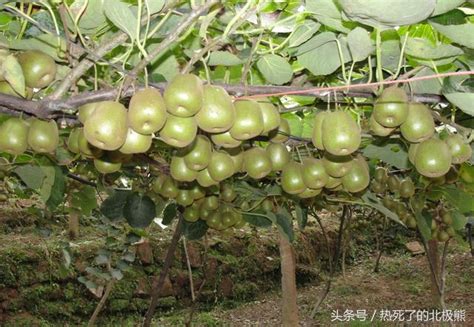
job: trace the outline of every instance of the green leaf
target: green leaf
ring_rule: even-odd
[[[162,224],[166,225],[170,225],[173,220],[177,217],[177,204],[172,202],[168,204],[163,211],[163,219]]]
[[[17,167],[13,170],[20,178],[29,188],[34,190],[38,190],[41,186],[45,177],[43,170],[38,166],[33,165],[29,164],[24,164],[26,165],[21,165]]]
[[[130,226],[134,228],[144,228],[148,227],[156,216],[156,209],[155,205],[153,201],[150,197],[140,195],[137,191],[128,196],[124,208],[123,213],[125,218]]]
[[[348,33],[350,30],[343,25],[341,18],[341,13],[336,4],[336,1],[332,0],[306,0],[306,10],[312,13],[315,18],[321,23],[337,31],[344,33]]]
[[[55,173],[54,178],[54,182],[51,189],[50,195],[46,203],[50,211],[54,210],[63,202],[66,190],[66,186],[65,177],[63,172],[61,168],[57,166],[54,166]]]
[[[306,10],[319,16],[325,16],[333,18],[340,18],[341,14],[334,0],[306,0]]]
[[[438,31],[445,36],[452,40],[453,42],[469,48],[474,49],[474,23],[468,23],[460,25],[443,25],[432,22],[430,24]]]
[[[129,191],[113,191],[109,197],[103,201],[100,207],[101,213],[110,220],[114,222],[123,219],[123,211],[127,197],[132,193]]]
[[[348,34],[347,39],[349,47],[352,57],[354,61],[361,61],[366,59],[373,52],[374,48],[371,41],[368,31],[360,27],[357,27]]]
[[[447,202],[454,206],[459,212],[464,213],[468,213],[474,210],[474,197],[470,194],[452,185],[448,185],[444,186],[436,186],[432,188],[430,196],[443,195]]]
[[[313,133],[313,129],[315,113],[313,110],[311,113],[305,115],[303,119],[302,124],[301,137],[306,138],[311,138]]]
[[[466,23],[466,15],[463,11],[459,9],[455,9],[448,12],[442,15],[436,16],[437,17],[433,17],[429,20],[430,24],[432,22],[443,25],[461,25]],[[435,41],[438,38],[434,38]]]
[[[159,12],[163,9],[165,2],[165,0],[145,0],[145,2],[144,7],[146,8],[147,7],[149,11],[150,14],[154,14]]]
[[[341,59],[338,47],[336,42],[330,42],[328,41],[322,45],[297,57],[300,64],[311,72],[314,76],[328,75],[336,71],[341,65]],[[351,57],[347,43],[343,37],[339,40],[341,47],[342,55],[344,63],[349,62]]]
[[[58,57],[58,39],[55,35],[49,34],[43,34],[30,38],[7,40],[2,40],[3,37],[0,34],[0,43],[5,42],[8,48],[18,50],[38,50],[43,52],[51,56],[57,61],[63,61],[63,58]],[[60,43],[59,47],[60,52],[64,52],[66,48],[66,42],[64,38],[60,38]]]
[[[104,12],[108,19],[117,27],[121,30],[129,35],[133,41],[137,36],[136,34],[137,18],[128,5],[118,0],[105,0],[104,8]]]
[[[242,212],[243,217],[246,222],[257,227],[270,227],[272,223],[272,222],[266,213],[258,212]]]
[[[415,81],[411,83],[409,87],[406,84],[406,89],[408,92],[412,92],[416,94],[421,94],[425,93],[430,94],[441,94],[442,87],[437,79],[434,78],[429,80]],[[436,74],[432,69],[428,67],[424,67],[416,74],[413,77],[431,76]]]
[[[266,192],[258,188],[252,187],[249,183],[245,181],[240,181],[242,182],[237,182],[233,185],[235,191],[240,197],[245,198],[250,198],[250,196],[252,200],[256,200],[256,198],[260,198],[265,197],[267,196]]]
[[[183,235],[189,240],[196,240],[200,239],[207,233],[208,227],[207,223],[203,220],[199,220],[195,222],[190,223],[192,222],[183,221]]]
[[[108,263],[110,261],[110,257],[108,255],[104,254],[100,254],[95,257],[95,263],[98,265],[102,265]]]
[[[474,116],[474,106],[472,105],[474,102],[474,93],[466,93],[456,92],[454,93],[444,94],[445,97],[453,104],[458,107],[464,112],[472,116]]]
[[[431,230],[431,221],[432,219],[430,215],[423,211],[421,212],[415,212],[415,218],[417,223],[417,227],[425,241],[430,240],[432,235]]]
[[[225,51],[215,51],[210,53],[208,61],[208,65],[211,66],[233,66],[242,64],[244,61],[231,52]]]
[[[425,39],[408,37],[406,45],[405,52],[408,55],[424,59],[437,59],[450,57],[454,57],[463,54],[463,51],[459,48],[452,45],[446,44],[438,44],[434,45],[429,41]]]
[[[386,208],[382,203],[379,198],[369,191],[366,191],[362,197],[361,198],[364,203],[380,212],[390,219],[402,225],[403,225],[397,214]]]
[[[80,16],[78,24],[82,34],[94,34],[102,26],[106,24],[106,17],[104,13],[104,0],[75,0],[70,6],[70,10],[74,17]],[[73,22],[68,18],[68,25],[73,29]],[[87,1],[87,6],[85,10],[83,10],[84,6]]]
[[[300,45],[305,42],[313,36],[319,29],[321,25],[321,24],[315,22],[311,20],[305,20],[303,24],[297,27],[293,34],[291,36],[289,40],[289,47],[295,47]]]
[[[121,280],[123,277],[123,272],[122,274],[121,270],[117,269],[112,269],[110,273],[111,273],[112,278],[114,278],[116,280]]]
[[[453,220],[451,227],[453,227],[454,230],[461,230],[465,227],[468,220],[467,216],[457,211],[456,211],[451,212],[451,213]]]
[[[292,217],[290,213],[284,208],[282,207],[281,206],[275,216],[275,221],[273,221],[276,225],[280,233],[285,236],[288,240],[289,242],[293,242],[294,240],[294,234],[292,222]]]
[[[90,216],[93,210],[98,207],[96,195],[96,190],[94,187],[86,185],[80,189],[75,191],[72,195],[71,204],[73,208],[80,210],[83,215]]]
[[[52,188],[54,184],[56,172],[53,166],[40,166],[41,170],[42,169],[45,176],[40,191],[40,196],[42,200],[46,203],[47,201],[50,197],[52,192]]]
[[[390,141],[385,143],[379,144],[375,144],[373,143],[366,146],[362,151],[363,155],[371,159],[378,159],[386,163],[399,169],[404,169],[408,168],[408,156],[407,152],[403,149],[401,145],[395,141]]]
[[[310,39],[306,42],[302,44],[298,47],[295,55],[301,55],[305,53],[315,49],[329,42],[332,42],[336,40],[336,34],[335,34],[331,32],[321,32],[323,33],[319,33]]]
[[[299,137],[302,137],[303,127],[303,120],[300,116],[295,113],[285,113],[281,115],[281,117],[287,120],[290,127],[291,135]]]
[[[280,56],[272,54],[268,54],[260,58],[257,62],[257,66],[259,70],[267,81],[273,84],[279,85],[284,84],[290,81],[293,75],[293,72],[291,66],[286,59]]]
[[[411,0],[383,1],[377,0],[339,0],[339,4],[348,19],[367,25],[379,28],[383,28],[414,24],[422,21],[429,17],[434,10],[436,4],[436,0],[419,0],[415,1]]]
[[[22,69],[18,61],[14,55],[10,55],[6,57],[1,66],[1,72],[4,78],[17,93],[24,97],[26,96],[25,92],[26,88],[25,84],[25,80]]]
[[[394,30],[389,30],[382,32],[381,39],[382,37],[381,51],[382,49],[382,64],[383,68],[389,70],[393,72],[397,69],[399,61],[401,55],[400,40],[398,33]]]
[[[435,8],[433,14],[432,12],[432,16],[435,16],[440,15],[456,8],[461,5],[466,1],[464,0],[437,0]]]
[[[296,218],[298,225],[298,226],[302,231],[306,226],[308,218],[308,211],[307,207],[303,207],[301,203],[295,203],[295,208]]]

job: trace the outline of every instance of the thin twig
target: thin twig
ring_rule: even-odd
[[[80,49],[79,53],[75,55],[77,57],[81,55],[81,53],[87,53],[87,57],[85,58],[67,74],[59,85],[49,97],[49,99],[57,100],[57,99],[61,98],[80,77],[99,60],[104,60],[103,57],[112,50],[118,46],[126,42],[129,38],[128,34],[120,31],[110,38],[107,39],[91,51],[74,43],[70,43]],[[126,71],[119,66],[109,62],[108,64],[116,69],[130,78],[134,76],[134,72],[130,72]],[[176,1],[169,1],[164,7],[161,12],[166,11],[176,4]],[[148,18],[145,14],[141,19],[141,25],[144,25],[148,23]]]
[[[176,28],[155,48],[149,53],[147,57],[142,59],[133,69],[130,74],[125,80],[123,86],[123,90],[128,89],[131,84],[135,79],[133,77],[138,75],[138,73],[145,69],[146,66],[154,59],[160,55],[162,51],[169,48],[179,37],[182,33],[189,29],[192,24],[212,6],[216,4],[218,0],[213,0],[207,2],[200,7],[194,10],[184,18]]]
[[[159,279],[154,281],[151,292],[151,301],[147,311],[145,317],[143,324],[144,327],[149,327],[155,311],[163,284],[171,266],[173,261],[176,248],[182,233],[182,229],[183,219],[181,214],[179,214],[179,218],[170,244],[165,258],[164,264],[159,276]]]
[[[108,282],[104,293],[100,301],[96,307],[88,323],[87,327],[91,327],[95,325],[95,322],[100,312],[104,306],[112,290],[116,280],[111,276],[111,278]],[[107,268],[109,272],[110,274],[112,270],[110,263],[107,263]]]
[[[369,88],[373,90],[375,87],[383,85],[402,84],[425,80],[455,76],[461,76],[474,75],[474,69],[469,71],[460,71],[437,74],[435,75],[421,76],[404,79],[390,80],[384,80],[379,82],[345,85],[326,87],[308,88],[308,89],[283,92],[276,93],[272,93],[256,95],[243,96],[239,98],[246,99],[257,98],[263,96],[267,97],[272,96],[295,95],[297,94],[302,95],[325,95],[327,96],[329,92],[338,91],[347,91],[350,89],[364,89]]]
[[[39,117],[50,115],[55,112],[74,111],[80,106],[89,103],[116,99],[118,93],[118,89],[104,89],[97,91],[87,91],[70,97],[66,99],[56,100],[50,98],[46,98],[38,101],[29,100],[0,93],[0,106],[10,108],[14,110],[23,111]],[[260,95],[270,92],[291,92],[294,90],[301,90],[301,87],[273,86],[261,86],[255,85],[249,86],[240,84],[238,85],[232,85],[215,83],[221,86],[230,94],[234,95],[238,98],[242,94]],[[439,95],[427,94],[414,94],[411,100],[415,101],[429,103],[437,103],[444,102],[443,98]],[[350,92],[348,93],[336,92],[337,96],[346,97],[372,98],[374,95],[370,92]],[[121,94],[122,98],[131,97],[135,91],[143,89],[143,86],[133,88],[123,89]],[[148,85],[163,91],[166,87],[167,83],[151,83]],[[312,93],[307,93],[319,98],[323,101],[331,101],[335,100],[333,97],[329,98],[325,96]]]
[[[380,261],[384,248],[384,236],[387,223],[387,218],[384,214],[383,219],[383,226],[382,231],[380,236],[376,231],[377,245],[377,247],[378,253],[373,271],[378,274],[379,270]]]
[[[97,318],[111,292],[115,283],[115,281],[112,277],[107,284],[104,294],[96,307],[94,312],[89,321],[87,326],[90,327],[94,326]]]
[[[442,256],[441,265],[440,270],[441,268],[440,275],[440,302],[442,310],[446,310],[446,306],[444,297],[445,297],[446,276],[447,255],[448,253],[448,245],[450,240],[448,239],[444,244]]]
[[[207,281],[207,269],[208,247],[208,241],[207,234],[205,234],[204,237],[204,253],[202,256],[202,266],[201,264],[202,269],[203,279],[198,290],[196,294],[196,296],[189,309],[189,313],[187,318],[185,322],[185,327],[190,327],[192,322],[193,316],[195,312],[197,305],[199,299],[203,289]]]
[[[194,284],[193,279],[192,270],[189,258],[189,254],[188,254],[186,238],[182,238],[184,251],[185,255],[188,272],[189,281],[190,283],[191,295],[192,301],[195,301]]]
[[[342,244],[344,228],[345,225],[344,225],[349,207],[348,205],[343,205],[343,211],[340,218],[340,223],[338,232],[338,236],[336,248],[333,261],[337,266],[339,262],[339,260],[340,252]]]
[[[327,253],[328,257],[329,271],[329,279],[327,280],[325,288],[321,292],[311,312],[311,318],[314,319],[321,305],[324,301],[330,291],[334,274],[334,267],[332,262],[332,258],[330,245],[329,238],[320,218],[314,210],[313,215],[316,219],[321,229],[326,245]]]

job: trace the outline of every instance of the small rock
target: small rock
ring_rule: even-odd
[[[151,293],[150,292],[151,287],[148,279],[144,277],[145,278],[139,278],[135,292],[138,296],[147,296]]]
[[[149,242],[145,241],[137,245],[137,253],[140,260],[143,264],[152,264],[153,262],[153,251],[151,246]]]
[[[419,254],[423,254],[425,252],[424,249],[421,244],[417,241],[412,241],[405,244],[406,248],[413,254],[415,255]]]
[[[233,287],[234,285],[232,279],[228,276],[224,276],[221,281],[219,287],[221,295],[225,298],[232,298],[233,296]]]
[[[190,242],[188,243],[187,244],[187,249],[190,265],[192,268],[196,268],[201,267],[202,263],[202,258],[201,253],[199,247],[194,244]]]
[[[172,296],[176,295],[175,294],[174,289],[170,279],[169,276],[166,276],[162,287],[160,292],[159,295],[160,298]],[[154,285],[159,280],[159,276],[153,276],[151,281],[152,281],[151,285]]]

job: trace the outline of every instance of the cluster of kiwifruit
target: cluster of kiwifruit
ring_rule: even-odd
[[[170,168],[172,176],[178,181],[188,182],[197,179],[203,187],[215,184],[231,176],[240,169],[234,161],[243,150],[239,148],[243,141],[263,135],[276,142],[283,142],[288,138],[277,133],[279,129],[289,134],[289,127],[287,121],[281,119],[277,108],[264,98],[258,101],[250,100],[239,100],[234,102],[222,87],[204,84],[196,75],[182,74],[174,78],[169,84],[162,96],[159,90],[149,88],[138,91],[131,98],[128,110],[119,102],[105,101],[87,104],[79,108],[78,117],[84,126],[73,130],[68,141],[69,149],[74,152],[81,153],[101,161],[101,168],[108,163],[110,167],[100,172],[112,172],[120,169],[120,161],[108,162],[110,156],[103,156],[104,152],[108,154],[114,151],[127,155],[146,152],[150,149],[154,137],[177,149],[173,155]],[[253,164],[269,158],[258,159],[261,151],[256,150],[251,153],[256,155],[248,166],[250,175],[265,177],[271,170],[265,165]]]
[[[0,202],[4,202],[8,200],[10,191],[8,185],[4,183],[0,184]]]
[[[323,151],[320,158],[307,158],[302,161],[301,170],[303,184],[311,191],[319,193],[322,187],[332,190],[336,190],[343,189],[349,192],[354,193],[362,191],[368,186],[370,179],[368,166],[366,160],[360,155],[354,155],[361,142],[361,131],[359,126],[349,112],[345,111],[323,111],[316,114],[313,125],[312,142],[316,149]],[[292,183],[290,184],[294,190],[297,179],[284,170],[282,174],[282,185],[285,190],[286,179],[290,176]]]
[[[371,183],[371,190],[382,198],[383,205],[388,209],[396,213],[402,222],[403,222],[410,228],[414,229],[418,225],[412,211],[422,211],[426,204],[418,198],[414,197],[416,188],[410,177],[406,177],[400,180],[398,176],[394,174],[390,174],[386,168],[382,167],[377,167],[374,174],[374,178]],[[455,232],[452,226],[452,217],[450,213],[443,208],[438,212],[434,212],[430,215],[432,218],[431,232],[432,230],[432,239],[437,239],[441,243],[454,236]]]
[[[105,101],[84,105],[78,109],[78,118],[85,125],[72,131],[67,144],[71,151],[92,157],[100,172],[108,173],[119,170],[122,158],[114,153],[130,154],[145,152],[150,148],[154,136],[175,149],[170,164],[170,175],[177,182],[196,182],[203,187],[215,186],[240,171],[259,181],[273,172],[281,171],[281,185],[286,192],[305,198],[319,194],[323,187],[333,189],[341,185],[346,191],[355,192],[363,190],[369,183],[368,166],[363,158],[350,156],[360,145],[360,128],[350,114],[342,111],[318,114],[316,122],[325,117],[327,131],[319,133],[325,137],[324,146],[327,153],[322,159],[307,158],[302,162],[293,161],[287,147],[282,143],[289,139],[290,129],[288,122],[280,117],[278,109],[266,98],[233,101],[226,91],[220,86],[206,85],[195,75],[183,74],[172,79],[162,96],[158,90],[150,88],[138,91],[131,98],[128,110],[119,102]],[[245,141],[261,137],[269,142],[266,148],[251,145]]]
[[[33,92],[33,89],[41,89],[49,86],[55,79],[57,68],[55,61],[52,57],[38,50],[30,50],[16,54],[16,58],[22,69],[23,74],[27,90],[26,94],[30,96]],[[14,96],[20,97],[20,96],[5,79],[2,73],[0,73],[0,93],[2,93]],[[11,53],[5,52],[6,53],[1,52],[0,56],[7,56]]]
[[[34,151],[40,153],[47,153],[52,152],[57,148],[59,140],[58,128],[55,120],[45,121],[34,118],[25,119],[13,117],[5,121],[0,127],[0,151],[15,155],[19,155],[25,152],[29,148]],[[22,69],[26,85],[30,90],[44,88],[51,84],[55,77],[56,71],[56,65],[53,58],[43,52],[32,50],[19,53],[16,57]],[[15,96],[21,96],[15,92],[8,82],[0,74],[0,92]]]
[[[420,204],[415,201],[410,201],[415,193],[415,185],[409,176],[401,180],[400,180],[398,176],[394,174],[390,174],[386,168],[382,167],[377,167],[375,170],[374,177],[371,183],[371,190],[378,195],[382,197],[382,202],[386,208],[394,212],[399,216],[400,220],[406,224],[410,228],[417,228],[416,220],[411,211],[409,204],[417,206],[417,205],[421,205],[421,209],[424,204]]]
[[[174,199],[177,204],[184,207],[183,218],[189,222],[195,222],[200,219],[205,221],[209,227],[218,230],[223,230],[232,227],[238,228],[243,227],[246,223],[239,208],[234,202],[237,197],[235,190],[230,184],[222,183],[216,196],[216,190],[211,190],[203,187],[196,183],[179,184],[173,178],[168,175],[159,175],[153,182],[152,187],[152,191],[164,198],[169,199]]]
[[[375,103],[374,109],[369,121],[370,129],[374,135],[383,136],[388,136],[398,128],[402,137],[410,143],[409,152],[409,157],[410,161],[421,175],[431,178],[436,178],[446,175],[450,169],[452,164],[459,164],[468,160],[472,154],[472,150],[469,144],[464,141],[463,137],[458,134],[452,134],[441,140],[435,133],[435,124],[430,109],[425,105],[421,103],[408,102],[408,98],[406,94],[402,89],[395,87],[391,87],[384,90]]]
[[[446,242],[449,238],[454,237],[456,233],[454,228],[452,227],[453,221],[452,215],[449,211],[444,208],[439,210],[438,214],[432,214],[431,229],[432,239],[436,239],[440,242]]]
[[[11,117],[0,126],[0,151],[8,153],[12,155],[19,155],[23,153],[29,148],[38,153],[50,153],[55,151],[59,143],[59,137],[58,126],[54,120],[46,121],[34,118],[29,118],[25,120],[17,117]]]

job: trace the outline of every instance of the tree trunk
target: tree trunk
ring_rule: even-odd
[[[438,307],[440,303],[440,288],[439,290],[440,282],[440,277],[441,273],[439,256],[438,245],[437,240],[429,240],[427,246],[427,254],[430,265],[431,277],[431,284],[432,304],[436,307]]]
[[[76,210],[72,209],[69,214],[69,224],[68,228],[69,238],[72,240],[76,239],[79,235],[79,223],[80,213]]]
[[[286,239],[284,235],[280,234],[280,243],[281,271],[282,277],[281,281],[282,287],[282,326],[289,327],[298,326],[298,313],[297,300],[296,281],[295,268],[296,266],[294,250],[290,242]]]
[[[144,318],[143,327],[150,327],[155,310],[158,303],[159,298],[161,290],[168,273],[173,261],[176,248],[182,233],[182,227],[183,219],[180,213],[178,217],[178,222],[175,228],[175,230],[165,258],[164,264],[159,276],[159,279],[154,281],[152,286],[151,295],[151,299],[150,304]]]

